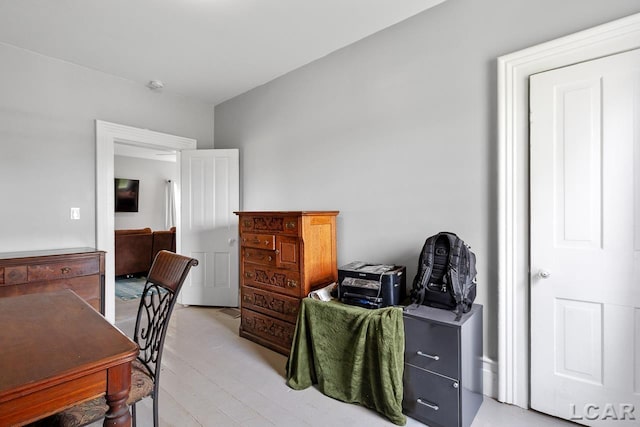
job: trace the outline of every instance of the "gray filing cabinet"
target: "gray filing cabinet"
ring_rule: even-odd
[[[455,321],[456,314],[451,311],[413,304],[405,308],[403,316],[405,331],[405,353],[403,410],[407,415],[432,427],[451,427],[456,426],[469,427],[483,400],[482,356],[483,352],[482,335],[482,305],[474,304],[470,312],[463,315],[460,321]]]

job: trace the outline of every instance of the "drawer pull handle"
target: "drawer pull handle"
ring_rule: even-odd
[[[423,352],[419,350],[417,352],[417,355],[435,360],[436,361],[437,361],[441,358],[437,355],[431,355]]]
[[[436,411],[439,410],[439,406],[437,404],[433,404],[418,398],[417,401],[417,403],[428,407]]]
[[[265,240],[264,243],[266,246],[269,246],[270,242],[269,240]]]
[[[296,224],[296,223],[292,221],[285,223],[285,228],[287,229],[291,229],[295,228]]]
[[[272,261],[273,260],[272,256],[268,256],[267,260],[268,258],[268,261]]]
[[[245,227],[250,227],[252,224],[250,220],[246,220],[243,222],[244,226]]]
[[[254,277],[252,276],[254,275],[250,272],[245,272],[245,277],[250,278]]]
[[[61,273],[64,274],[68,274],[71,270],[71,268],[69,267],[65,267],[61,268]]]
[[[297,286],[297,282],[294,280],[291,279],[287,280],[287,286],[291,288],[295,288]]]

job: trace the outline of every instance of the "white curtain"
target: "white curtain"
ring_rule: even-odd
[[[166,181],[165,200],[165,229],[168,230],[172,227],[176,227],[176,183],[170,180]]]

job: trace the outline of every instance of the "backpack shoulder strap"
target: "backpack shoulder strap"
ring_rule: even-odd
[[[424,301],[425,293],[425,288],[427,285],[431,276],[432,268],[434,259],[435,243],[437,236],[430,236],[425,242],[419,258],[418,273],[414,279],[412,300],[417,304],[421,305]]]
[[[464,242],[453,233],[447,233],[450,243],[451,250],[450,253],[448,269],[451,282],[451,286],[456,303],[456,309],[457,315],[455,320],[459,321],[462,315],[464,298],[463,293],[463,283],[461,283],[460,271],[461,251],[463,250]]]

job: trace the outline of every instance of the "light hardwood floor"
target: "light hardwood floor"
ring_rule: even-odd
[[[312,426],[355,426],[370,427],[395,425],[375,412],[359,406],[338,401],[323,395],[314,388],[298,391],[288,388],[285,383],[285,357],[238,336],[239,318],[233,318],[218,308],[184,307],[177,305],[172,318],[165,345],[160,384],[160,417],[162,426],[210,426],[237,427],[278,426],[289,427]],[[490,398],[486,397],[473,423],[473,427],[549,427],[574,426],[574,424],[512,406],[501,404]],[[128,335],[132,334],[138,300],[124,302],[118,301],[116,307],[116,325]],[[152,426],[151,399],[145,399],[137,405],[139,427]],[[408,417],[407,427],[424,425]]]

